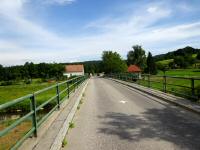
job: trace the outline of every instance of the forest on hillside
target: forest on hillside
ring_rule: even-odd
[[[192,48],[194,47],[187,46],[187,47],[179,49],[169,52],[165,54],[162,54],[154,56],[155,61],[159,61],[169,59],[173,59],[178,56],[182,56],[184,57],[190,55],[188,56],[192,56],[194,54],[198,54],[200,53],[200,49]]]
[[[192,47],[187,46],[187,47],[163,54],[154,56],[154,58],[157,63],[157,68],[160,70],[165,69],[163,68],[170,69],[185,69],[189,67],[192,68],[199,68],[200,66],[200,49],[196,49]]]

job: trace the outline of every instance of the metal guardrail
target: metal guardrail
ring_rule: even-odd
[[[81,76],[66,81],[61,83],[57,83],[57,84],[38,91],[32,94],[27,95],[25,96],[6,103],[1,105],[0,106],[0,111],[1,111],[8,108],[13,106],[21,102],[28,100],[30,101],[30,112],[29,112],[22,117],[21,117],[18,119],[13,123],[11,125],[0,131],[0,138],[4,136],[21,123],[27,119],[31,117],[32,127],[19,141],[17,141],[11,149],[16,149],[22,144],[24,140],[32,135],[35,135],[33,136],[37,137],[37,130],[40,126],[50,115],[54,111],[57,109],[60,109],[60,106],[62,102],[63,102],[65,98],[61,99],[60,96],[61,94],[66,92],[67,97],[69,98],[70,94],[82,83],[89,77],[86,76]],[[52,97],[43,103],[39,106],[36,106],[36,96],[51,89],[55,89],[56,93],[56,95]],[[54,100],[58,101],[57,102],[55,106],[46,114],[38,121],[37,120],[37,112],[42,108]],[[60,92],[59,87],[63,85],[66,85],[66,88]]]
[[[150,88],[154,88],[162,91],[166,93],[170,93],[191,99],[196,101],[200,99],[200,78],[190,77],[186,77],[168,76],[153,75],[147,74],[143,74],[140,76],[136,74],[125,73],[122,73],[118,74],[110,74],[106,76],[113,78],[130,82],[133,82]],[[178,84],[177,80],[180,80],[184,83]],[[157,87],[154,86],[157,85]],[[179,91],[181,92],[176,92]],[[198,89],[197,87],[198,85]]]

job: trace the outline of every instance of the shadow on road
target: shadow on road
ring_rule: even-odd
[[[119,113],[111,112],[107,113],[103,116],[97,116],[102,120],[101,124],[101,128],[99,128],[98,132],[104,134],[114,135],[118,136],[121,140],[127,140],[133,142],[137,142],[144,139],[149,138],[154,138],[157,140],[162,140],[167,141],[173,143],[179,147],[185,149],[200,149],[200,120],[192,117],[185,112],[179,111],[169,107],[162,109],[150,109],[143,113],[139,116],[135,115],[128,115],[124,113]]]

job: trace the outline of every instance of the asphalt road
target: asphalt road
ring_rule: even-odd
[[[156,98],[147,95],[136,90],[131,89],[113,81],[107,79],[93,78],[90,81],[85,93],[84,102],[74,118],[75,128],[70,129],[66,137],[68,142],[67,146],[62,149],[69,150],[174,150],[172,149],[182,150],[191,149],[200,150],[200,116],[189,112],[181,108],[174,106]]]

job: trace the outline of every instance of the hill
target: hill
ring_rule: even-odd
[[[159,61],[173,59],[178,56],[183,56],[183,57],[187,56],[191,56],[195,57],[197,54],[198,53],[200,52],[200,49],[196,49],[192,47],[188,46],[187,47],[175,50],[176,51],[172,51],[165,54],[162,54],[154,56],[155,61]]]

